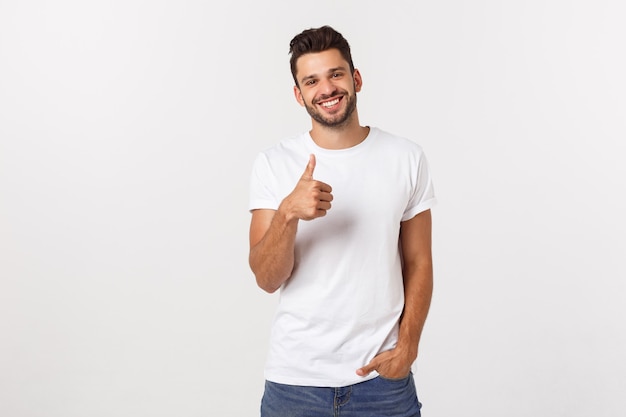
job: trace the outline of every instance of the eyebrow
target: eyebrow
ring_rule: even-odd
[[[338,66],[340,67],[335,67],[328,70],[326,73],[329,74],[333,73],[337,71],[347,71],[346,67],[342,66]],[[303,83],[310,79],[313,79],[318,77],[318,75],[317,74],[313,74],[302,78],[299,83]]]

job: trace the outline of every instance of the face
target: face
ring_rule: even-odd
[[[299,86],[294,87],[295,96],[299,103],[304,106],[314,121],[326,127],[340,127],[346,125],[350,120],[356,108],[356,93],[361,90],[362,82],[358,69],[351,75],[348,62],[343,59],[340,52],[336,49],[331,49],[323,52],[306,54],[297,59],[297,72],[296,76]]]

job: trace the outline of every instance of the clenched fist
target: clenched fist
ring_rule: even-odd
[[[331,202],[333,199],[331,186],[322,182],[313,179],[313,175],[316,164],[315,155],[311,154],[307,165],[304,172],[293,190],[283,201],[279,210],[283,210],[288,219],[292,219],[311,220],[320,217],[325,216],[327,211],[331,208]]]

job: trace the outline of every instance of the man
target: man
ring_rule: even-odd
[[[419,340],[429,308],[432,291],[431,220],[430,210],[435,199],[427,163],[421,148],[413,142],[390,134],[378,128],[360,125],[356,103],[363,84],[360,72],[354,68],[348,42],[332,27],[304,30],[291,41],[290,49],[295,98],[311,115],[312,127],[310,131],[285,140],[258,155],[251,174],[250,266],[260,287],[270,293],[280,289],[280,299],[272,329],[270,347],[265,371],[266,383],[261,406],[261,417],[335,416],[352,417],[420,417],[420,404],[417,399],[411,367],[417,356]]]

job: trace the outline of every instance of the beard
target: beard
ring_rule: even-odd
[[[305,102],[305,107],[309,115],[316,121],[323,126],[331,128],[340,128],[347,124],[348,121],[356,109],[356,94],[350,95],[347,91],[337,91],[330,95],[325,95],[313,100],[312,104],[310,105]],[[323,115],[316,107],[316,103],[339,95],[343,96],[342,100],[346,100],[346,104],[344,112],[331,115]]]

